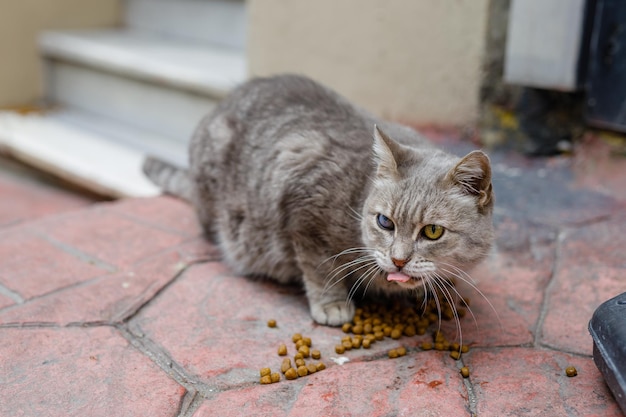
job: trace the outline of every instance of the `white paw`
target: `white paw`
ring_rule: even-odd
[[[311,304],[311,315],[316,322],[320,324],[332,326],[339,326],[346,322],[350,322],[354,316],[355,308],[353,302],[347,302],[344,300],[339,301],[335,301],[323,304]]]

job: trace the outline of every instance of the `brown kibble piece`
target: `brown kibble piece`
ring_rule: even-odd
[[[265,375],[260,378],[260,383],[263,384],[270,384],[272,383],[271,376],[269,375]]]
[[[391,358],[396,358],[398,357],[398,353],[396,349],[391,349],[393,350],[388,351],[388,357]]]
[[[352,324],[350,323],[344,323],[342,326],[342,330],[344,333],[348,333],[350,332],[352,328]]]
[[[307,367],[305,366],[300,366],[297,368],[297,372],[298,376],[303,377],[307,375],[308,373]]]
[[[296,359],[295,362],[296,367],[305,366],[306,363],[305,363],[304,359]]]
[[[321,352],[319,350],[315,349],[311,351],[311,355],[312,359],[319,360],[321,357]]]
[[[468,367],[462,367],[460,370],[460,372],[463,377],[464,378],[468,378],[470,376],[470,372]]]
[[[280,381],[281,378],[279,373],[273,373],[270,375],[271,381],[272,383],[276,383]]]
[[[364,339],[362,343],[362,347],[365,349],[369,349],[371,346],[371,340],[369,339]]]
[[[281,366],[281,371],[284,375],[285,374],[287,370],[291,368],[291,362],[289,358],[285,358]]]
[[[459,351],[458,350],[454,350],[450,352],[450,357],[456,360],[458,360],[459,359],[461,355]]]
[[[270,319],[269,321],[268,319],[267,326],[271,328],[275,328],[277,325],[277,324],[276,320],[272,319]]]
[[[402,346],[401,346],[397,348],[396,349],[397,354],[398,352],[398,356],[402,356],[406,355],[406,348]]]
[[[400,329],[396,328],[392,330],[390,334],[391,338],[395,340],[399,339],[402,335],[402,331]]]
[[[422,350],[431,350],[433,347],[432,343],[428,342],[422,342],[421,347]]]
[[[285,344],[280,344],[278,350],[278,355],[283,356],[287,355],[287,348]]]
[[[262,368],[260,371],[260,375],[261,377],[268,376],[271,374],[271,369],[269,368]]]
[[[303,345],[298,349],[298,353],[300,353],[302,354],[304,358],[308,358],[310,355],[310,350],[308,346],[307,345]]]
[[[360,339],[355,338],[352,342],[352,348],[355,349],[356,349],[360,348],[362,343],[362,339]]]
[[[304,359],[304,357],[302,353],[301,352],[297,352],[294,356],[294,360],[300,359]]]
[[[345,347],[342,345],[336,345],[335,348],[335,352],[338,354],[343,354],[345,351]]]
[[[306,346],[311,347],[312,345],[312,341],[310,337],[303,337],[303,341]]]
[[[470,349],[468,345],[462,345],[461,347],[461,351],[462,353],[466,353],[469,352]]]
[[[326,367],[324,363],[322,362],[320,362],[316,364],[316,367],[318,372],[323,370],[327,368]]]
[[[363,331],[363,326],[359,325],[355,325],[352,329],[352,333],[357,334],[363,334],[364,330]]]
[[[285,373],[285,375],[286,379],[291,380],[296,379],[298,376],[296,369],[292,368],[289,368]]]
[[[352,348],[352,342],[350,341],[343,341],[342,344],[345,350],[351,350]]]
[[[297,333],[292,336],[292,340],[295,344],[298,340],[300,340],[302,339],[302,335],[298,333]]]
[[[306,365],[306,367],[309,375],[310,374],[317,372],[317,368],[316,365],[311,363],[311,364]]]
[[[565,370],[566,375],[569,377],[573,377],[577,376],[577,369],[573,366],[568,366]]]

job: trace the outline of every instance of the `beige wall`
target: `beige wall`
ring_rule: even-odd
[[[33,103],[42,97],[42,78],[36,43],[37,34],[43,30],[111,26],[118,24],[121,20],[121,0],[0,0],[0,106],[18,106]]]
[[[478,115],[481,78],[481,66],[485,44],[489,0],[249,0],[248,56],[251,75],[266,75],[288,71],[308,74],[338,90],[349,98],[385,117],[412,123],[450,126],[476,122]]]

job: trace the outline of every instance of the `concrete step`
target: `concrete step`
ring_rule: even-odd
[[[177,163],[183,164],[185,160],[186,147],[184,143],[177,144],[157,135],[96,116],[74,110],[40,114],[21,115],[11,112],[0,112],[0,150],[42,170],[101,195],[117,198],[122,197],[146,197],[160,194],[160,190],[151,183],[143,174],[141,168],[146,153],[151,153]]]
[[[125,22],[128,27],[150,32],[182,38],[241,50],[245,49],[246,27],[247,20],[244,0],[127,0],[125,4]]]
[[[201,117],[212,109],[217,101],[237,84],[245,80],[246,74],[245,56],[241,50],[188,41],[130,29],[109,29],[82,31],[46,32],[40,36],[39,45],[46,64],[47,97],[51,101],[71,108],[75,108],[179,141],[186,141]]]

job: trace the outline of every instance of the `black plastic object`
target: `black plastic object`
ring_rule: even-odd
[[[626,292],[605,302],[595,311],[589,324],[589,330],[593,339],[593,355],[594,361],[621,408],[623,413],[626,414]]]
[[[626,2],[622,0],[596,0],[595,11],[595,16],[589,54],[588,83],[588,97],[586,103],[586,116],[589,123],[596,126],[626,132]]]

